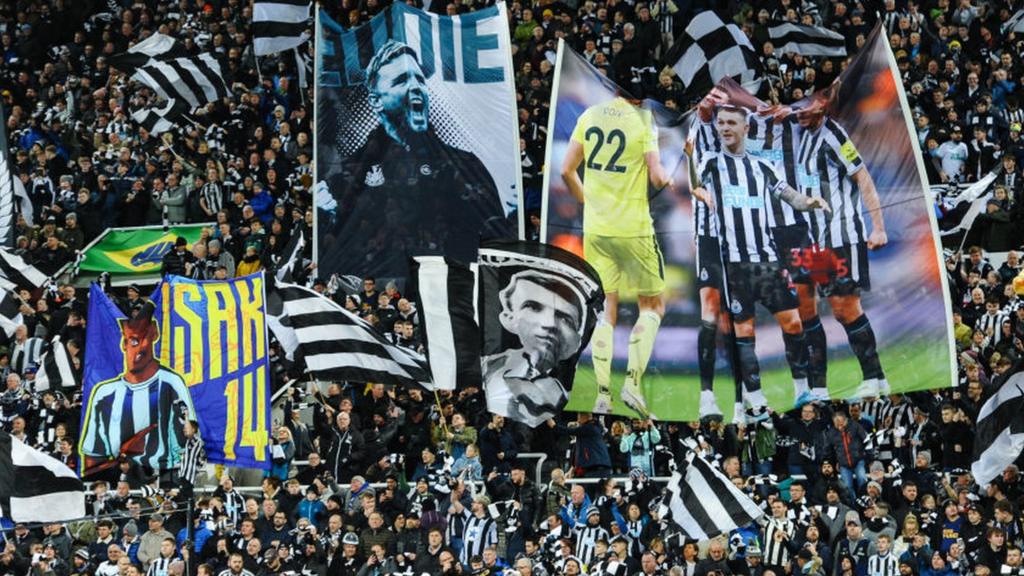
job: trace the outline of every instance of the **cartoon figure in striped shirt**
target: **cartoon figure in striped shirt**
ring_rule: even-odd
[[[82,456],[84,475],[108,462],[127,456],[156,470],[164,470],[177,467],[185,440],[184,423],[197,417],[189,392],[181,376],[159,364],[154,354],[154,347],[159,337],[158,323],[153,319],[154,304],[147,301],[133,318],[120,320],[122,335],[121,347],[124,353],[124,371],[115,378],[99,383],[92,389],[87,402],[79,451]]]

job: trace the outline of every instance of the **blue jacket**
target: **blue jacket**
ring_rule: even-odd
[[[193,551],[198,554],[202,549],[204,544],[213,534],[206,526],[205,522],[200,522],[199,527],[194,529],[193,540]],[[177,550],[181,550],[188,533],[188,527],[180,529],[176,536]]]
[[[565,429],[565,433],[576,436],[577,440],[574,455],[574,465],[585,470],[596,468],[611,468],[611,462],[602,426],[594,419],[579,426]]]
[[[303,499],[296,508],[296,521],[301,518],[307,518],[311,523],[315,524],[319,523],[317,517],[325,508],[323,501],[317,500],[311,501],[307,499]]]
[[[586,514],[587,510],[591,505],[591,501],[590,496],[585,494],[582,504],[579,509],[575,509],[571,501],[561,508],[560,515],[564,523],[569,527],[581,526],[586,524]]]

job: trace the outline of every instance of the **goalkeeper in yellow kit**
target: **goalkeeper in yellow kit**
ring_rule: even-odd
[[[599,274],[605,291],[605,316],[593,332],[592,354],[598,389],[594,412],[607,413],[613,408],[610,388],[614,327],[616,323],[620,290],[630,288],[638,294],[639,316],[630,335],[626,378],[621,393],[622,401],[643,417],[652,417],[640,385],[649,360],[664,311],[664,262],[656,237],[648,199],[648,182],[658,189],[671,185],[672,179],[660,162],[656,127],[652,114],[619,97],[608,102],[591,106],[577,120],[561,169],[561,175],[574,197],[583,204],[583,233],[584,257]],[[582,180],[578,170],[582,162],[584,166]]]

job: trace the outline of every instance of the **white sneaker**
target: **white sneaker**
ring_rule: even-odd
[[[719,408],[713,391],[707,390],[703,390],[700,394],[699,418],[703,419],[705,417],[715,415],[721,416],[722,412]]]
[[[886,378],[878,379],[878,393],[883,396],[887,396],[891,394],[891,388]]]
[[[862,381],[856,390],[853,396],[854,398],[863,400],[863,399],[868,398],[877,397],[879,393],[879,384],[877,379],[867,379]]]
[[[732,420],[732,424],[737,425],[745,425],[746,423],[745,413],[744,406],[741,400],[734,403],[734,407]]]
[[[610,394],[606,392],[599,392],[591,412],[599,414],[611,414],[613,409],[613,400]]]
[[[655,418],[648,408],[642,391],[632,374],[627,374],[620,396],[627,406],[639,414],[643,418]]]
[[[748,406],[754,409],[759,409],[767,406],[767,400],[763,393],[763,391],[759,389],[751,392],[747,390],[744,394],[744,403]]]
[[[807,378],[797,378],[793,380],[794,394],[794,398],[799,398],[809,393],[809,386]]]

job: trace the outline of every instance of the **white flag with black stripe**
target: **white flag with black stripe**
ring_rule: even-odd
[[[42,355],[40,361],[41,365],[36,374],[34,384],[35,392],[40,392],[48,390],[57,390],[73,388],[78,386],[71,363],[71,359],[65,344],[58,335],[53,338],[50,349]]]
[[[476,311],[476,300],[477,296],[475,268],[441,256],[421,256],[410,259],[409,286],[407,292],[416,305],[422,328],[421,333],[435,388],[450,390],[480,382],[481,378],[480,349],[480,335]]]
[[[674,69],[688,94],[702,94],[712,88],[724,77],[731,77],[741,84],[747,91],[757,94],[763,75],[763,68],[750,40],[736,24],[724,22],[714,11],[705,11],[697,14],[689,23],[682,34],[674,43],[664,58],[665,64]]]
[[[297,47],[309,39],[310,19],[310,0],[255,0],[253,5],[252,30],[255,56],[262,56],[277,53]]]
[[[14,294],[13,289],[3,289],[0,293],[0,327],[8,338],[12,338],[17,327],[23,323],[23,317],[20,309],[23,302],[19,297]]]
[[[727,477],[694,452],[690,452],[687,458],[688,462],[683,473],[674,472],[666,488],[665,498],[673,521],[677,523],[690,539],[706,540],[749,524],[762,516],[763,512],[755,502],[732,484]]]
[[[1024,8],[1016,12],[1005,22],[1001,26],[1001,33],[1005,35],[1010,32],[1024,32]]]
[[[275,276],[276,280],[280,282],[293,283],[293,279],[296,267],[301,269],[303,262],[303,258],[302,254],[305,246],[305,240],[304,235],[300,229],[289,238],[281,257],[283,261],[278,261]]]
[[[59,522],[85,517],[85,497],[83,484],[73,471],[60,461],[32,448],[6,432],[0,431],[0,516],[16,522]]]
[[[275,290],[282,302],[283,317],[287,319],[287,329],[282,322],[281,328],[293,331],[298,348],[311,374],[317,379],[329,381],[344,380],[348,381],[406,385],[418,385],[431,390],[433,386],[425,357],[409,349],[391,344],[370,324],[323,295],[311,289],[292,284],[278,283]]]
[[[227,96],[229,91],[222,74],[220,64],[212,54],[206,53],[193,56],[185,54],[182,46],[172,38],[161,34],[155,34],[132,47],[125,53],[112,57],[109,64],[128,74],[132,79],[148,86],[165,100],[179,100],[195,108]]]
[[[188,105],[176,100],[168,100],[161,105],[142,108],[131,112],[132,119],[152,134],[157,135],[175,128],[182,115],[188,111]]]
[[[971,472],[978,486],[986,487],[991,481],[1000,476],[1007,467],[1014,462],[1024,449],[1024,379],[1024,372],[1018,372],[1010,377],[995,394],[984,403],[978,414],[974,446],[974,461],[971,466]]]
[[[23,259],[8,248],[0,248],[0,276],[19,288],[39,289],[48,283],[50,277],[35,267],[26,263]]]
[[[797,24],[786,22],[780,22],[769,26],[769,35],[774,46],[776,54],[789,53],[797,53],[807,56],[845,57],[847,54],[845,37],[841,34],[825,27]]]

